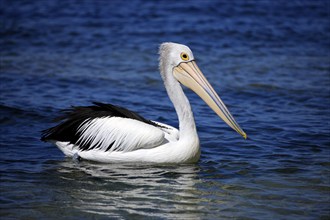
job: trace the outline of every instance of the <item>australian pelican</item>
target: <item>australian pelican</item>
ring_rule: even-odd
[[[232,128],[245,138],[247,137],[246,133],[242,130],[212,87],[206,79],[196,64],[192,52],[187,46],[174,43],[162,43],[159,49],[159,67],[161,75],[169,97],[173,104],[177,113],[179,121],[179,130],[171,126],[154,121],[150,121],[135,113],[124,108],[109,104],[95,103],[91,106],[81,107],[74,107],[66,111],[66,114],[60,118],[61,123],[53,127],[43,131],[42,140],[52,142],[67,156],[108,163],[127,162],[176,163],[189,163],[198,162],[200,155],[200,146],[193,115],[190,104],[182,89],[180,83],[191,89],[201,97],[209,106],[219,116]]]

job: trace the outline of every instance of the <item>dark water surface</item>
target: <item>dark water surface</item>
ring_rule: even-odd
[[[168,219],[330,219],[330,1],[118,1],[10,1],[0,0],[1,28],[0,115],[0,168],[1,174],[0,219],[43,219],[47,218],[86,219],[102,219],[111,217],[121,219],[147,218]],[[164,89],[158,70],[158,45],[166,40],[190,45],[201,69],[249,136],[246,141],[228,127],[194,94],[187,90],[187,94],[192,104],[201,142],[202,154],[199,163],[192,165],[174,165],[162,166],[126,164],[120,165],[91,163],[87,161],[77,163],[65,158],[55,146],[40,141],[40,131],[53,125],[52,119],[59,115],[58,110],[74,105],[89,105],[91,101],[110,102],[136,111],[148,118],[177,126],[177,117]]]

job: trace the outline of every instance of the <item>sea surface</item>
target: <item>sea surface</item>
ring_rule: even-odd
[[[160,1],[133,0],[129,1],[94,1],[0,0],[0,59],[0,219],[7,219],[301,219],[330,219],[330,1],[295,1],[266,1],[258,0],[218,1],[214,0]],[[178,126],[177,116],[164,88],[158,69],[158,47],[163,42],[176,42],[188,45],[192,50],[199,66],[249,137],[245,140],[228,127],[199,97],[189,90],[185,90],[193,109],[201,144],[201,159],[195,164],[160,165],[140,164],[103,164],[86,161],[77,162],[65,157],[54,145],[40,141],[41,131],[54,125],[53,119],[60,115],[60,110],[79,105],[90,105],[92,101],[111,103],[131,109],[150,119]]]

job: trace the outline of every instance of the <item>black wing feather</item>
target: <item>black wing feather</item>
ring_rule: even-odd
[[[80,135],[78,132],[79,128],[85,123],[96,118],[109,117],[120,117],[134,119],[154,126],[163,127],[151,121],[144,118],[138,114],[125,108],[117,106],[110,104],[106,104],[98,102],[93,102],[94,105],[90,106],[81,106],[73,107],[69,109],[63,111],[64,114],[56,119],[56,121],[62,121],[58,125],[42,131],[42,135],[41,140],[44,141],[57,140],[55,141],[69,142],[72,144],[77,144]],[[79,144],[79,148],[82,150],[86,150],[91,149],[98,146],[91,146],[89,142],[85,144]],[[106,149],[110,150],[113,143]]]

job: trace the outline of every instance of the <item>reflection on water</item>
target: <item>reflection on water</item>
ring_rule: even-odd
[[[74,203],[72,204],[74,208],[84,212],[105,215],[117,215],[123,217],[143,216],[147,217],[164,216],[164,214],[171,219],[179,218],[182,219],[199,219],[203,213],[205,198],[200,197],[196,186],[201,183],[198,174],[200,170],[199,165],[169,165],[163,166],[145,165],[123,164],[101,164],[85,162],[74,163],[69,159],[59,164],[58,171],[58,176],[64,184],[68,186],[69,196],[73,198]]]
[[[59,219],[59,214],[62,218],[75,219],[91,219],[108,218],[133,219],[137,218],[186,219],[329,219],[330,189],[330,148],[329,105],[330,101],[329,24],[329,1],[294,0],[290,1],[148,1],[142,0],[128,1],[76,1],[22,1],[2,0],[1,13],[0,122],[0,219]],[[189,45],[202,70],[247,134],[249,140],[244,140],[229,128],[194,94],[187,92],[194,114],[201,143],[201,159],[198,165],[183,165],[155,166],[130,164],[122,165],[105,165],[85,162],[76,163],[63,157],[62,153],[54,146],[40,141],[40,131],[53,125],[51,120],[58,115],[58,110],[74,105],[89,105],[92,101],[109,102],[131,109],[150,119],[177,126],[177,117],[169,100],[158,72],[157,49],[160,42],[172,41]]]

